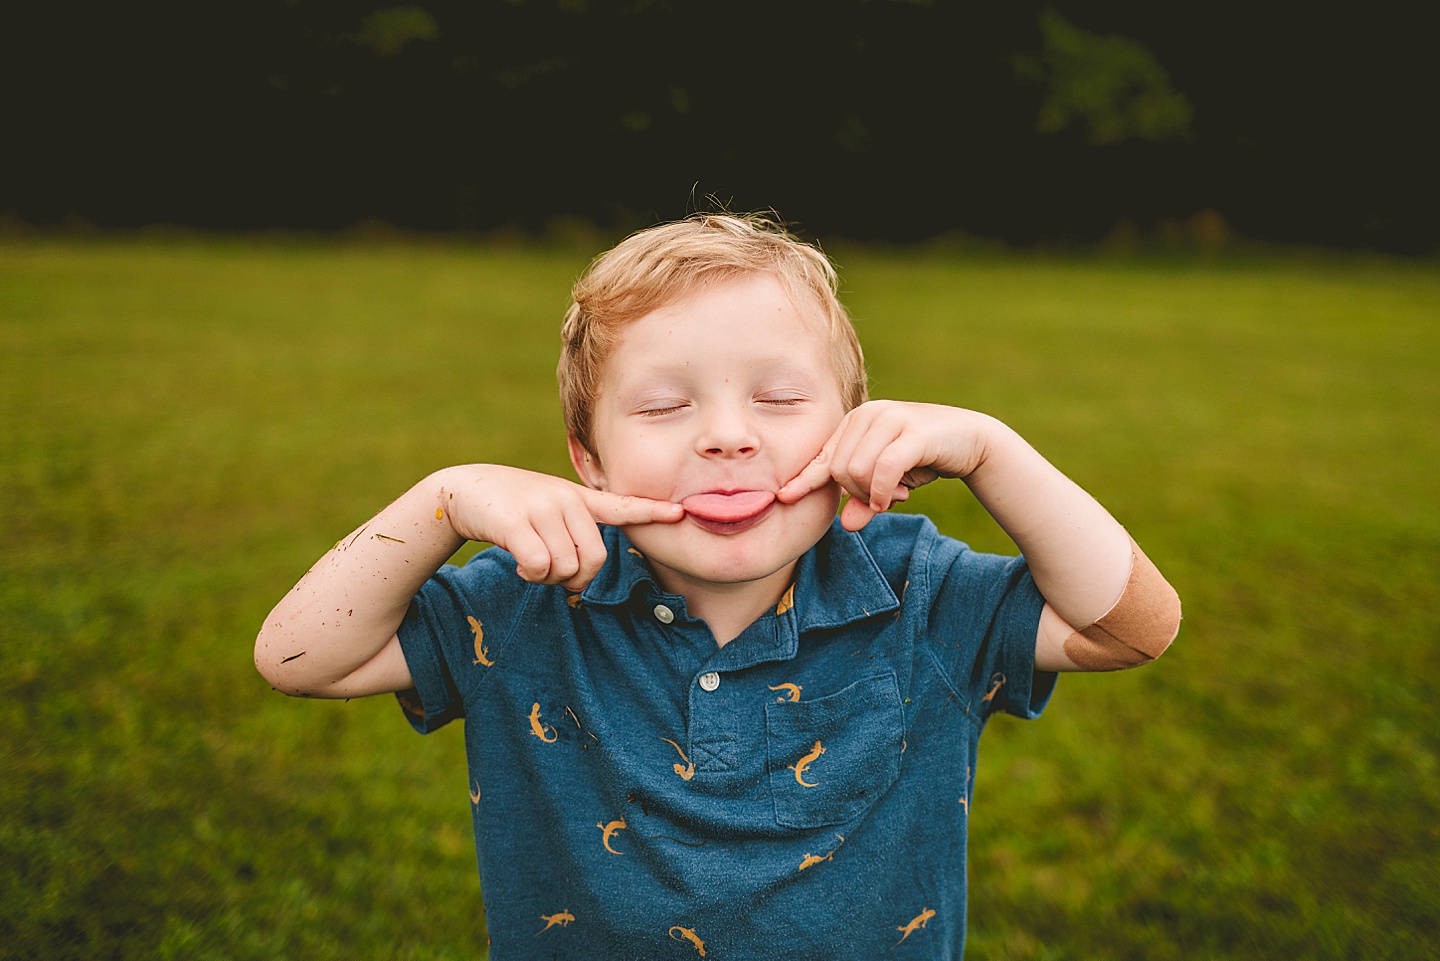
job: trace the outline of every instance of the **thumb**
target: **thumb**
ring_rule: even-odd
[[[651,523],[672,523],[684,518],[684,509],[680,504],[630,495],[621,495],[589,488],[582,488],[583,498],[592,518],[599,523],[614,525],[627,525]]]
[[[860,498],[850,497],[846,501],[840,512],[840,519],[842,527],[848,531],[855,532],[864,528],[878,513]]]

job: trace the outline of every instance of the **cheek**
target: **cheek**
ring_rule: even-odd
[[[793,465],[797,473],[812,461],[839,428],[844,416],[842,412],[837,412],[833,417],[813,421],[792,436],[786,444],[785,457],[788,465]]]
[[[833,481],[809,495],[817,502],[817,512],[823,514],[826,518],[833,517],[839,508],[843,493],[840,485]]]
[[[609,458],[606,463],[608,487],[611,492],[665,499],[670,495],[678,470],[677,457],[663,445],[648,443],[631,438],[617,438],[616,443],[609,448]]]

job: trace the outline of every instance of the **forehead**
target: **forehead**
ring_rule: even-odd
[[[820,307],[804,297],[796,299],[779,279],[769,274],[749,274],[713,283],[656,307],[620,328],[615,346],[607,360],[607,368],[623,368],[636,363],[661,364],[750,359],[756,360],[773,355],[801,363],[828,362],[829,338]]]

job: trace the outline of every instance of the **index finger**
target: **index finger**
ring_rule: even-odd
[[[672,523],[681,520],[684,515],[684,509],[680,504],[630,495],[621,495],[589,488],[582,488],[582,496],[592,518],[599,523],[615,525],[627,525],[651,523]]]
[[[831,457],[836,437],[832,437],[826,444],[798,475],[784,484],[777,493],[777,499],[784,503],[794,503],[809,494],[824,487],[834,479],[831,470]]]

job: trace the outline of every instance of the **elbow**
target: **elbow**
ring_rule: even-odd
[[[1181,603],[1177,593],[1133,542],[1134,561],[1131,574],[1120,599],[1110,611],[1090,626],[1076,631],[1066,639],[1063,646],[1066,656],[1083,670],[1112,671],[1140,666],[1156,659],[1169,647],[1178,634],[1182,616]]]
[[[1072,634],[1063,642],[1064,654],[1080,668],[1087,671],[1113,671],[1127,669],[1147,664],[1161,656],[1169,647],[1178,634],[1180,618],[1178,596],[1175,602],[1175,616],[1139,623],[1128,623],[1116,629],[1117,625],[1103,623],[1106,619]]]
[[[278,670],[279,665],[271,654],[264,629],[262,629],[255,642],[253,656],[254,667],[264,680],[275,690],[288,694],[292,693],[284,682],[282,672]]]
[[[1155,647],[1154,653],[1147,660],[1154,660],[1167,650],[1178,636],[1183,616],[1181,604],[1178,594],[1166,583],[1170,602],[1166,611],[1154,627]]]
[[[271,636],[273,630],[268,622],[257,635],[254,647],[253,662],[256,670],[274,690],[289,696],[306,697],[311,695],[297,684],[294,671],[286,668],[287,664],[296,657],[276,656]]]

